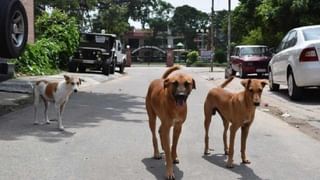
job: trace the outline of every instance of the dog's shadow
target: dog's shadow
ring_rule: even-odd
[[[234,168],[230,168],[230,172],[231,171],[242,176],[238,179],[245,180],[249,180],[247,179],[254,180],[262,180],[262,178],[255,174],[253,170],[245,164],[241,163],[240,165],[236,164],[234,164]],[[203,155],[202,158],[208,161],[213,164],[222,168],[227,168],[226,166],[227,156],[223,154],[212,154],[208,155]]]
[[[166,169],[165,162],[164,158],[157,160],[153,158],[146,158],[142,160],[142,162],[145,166],[148,171],[152,174],[153,174],[156,179],[160,180],[166,179],[165,175],[166,173]],[[183,171],[181,171],[174,163],[173,168],[173,169],[175,177],[176,180],[179,180],[183,178]]]

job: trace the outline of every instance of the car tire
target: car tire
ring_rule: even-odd
[[[77,70],[77,65],[78,67],[77,63],[76,63],[72,61],[70,63],[69,61],[68,67],[68,71],[71,72],[76,72]]]
[[[239,74],[240,78],[246,78],[246,76],[247,76],[245,72],[243,72],[243,69],[241,65],[239,69]]]
[[[290,72],[287,79],[288,89],[288,94],[290,99],[293,100],[299,100],[301,97],[303,89],[300,87],[299,87],[296,85],[294,76],[292,72]]]
[[[269,83],[269,87],[270,91],[278,91],[280,86],[279,84],[274,84],[272,71],[270,70],[268,75]]]
[[[102,68],[102,72],[103,74],[108,76],[110,73],[110,64],[104,64]]]
[[[110,74],[114,74],[115,72],[115,66],[116,65],[112,64],[110,66]]]
[[[17,58],[23,51],[25,47],[28,37],[28,22],[26,12],[22,3],[18,0],[2,0],[0,10],[0,20],[1,24],[0,33],[0,56],[6,58]]]
[[[122,63],[119,67],[119,73],[122,73],[120,74],[124,73],[125,65],[125,63]]]
[[[86,71],[86,66],[85,66],[82,64],[81,63],[78,67],[79,72],[81,73],[85,73]]]

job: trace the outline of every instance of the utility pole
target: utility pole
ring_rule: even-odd
[[[230,58],[231,44],[231,0],[228,0],[228,40],[227,55],[227,59],[228,63],[230,62]]]
[[[211,59],[210,72],[213,72],[213,67],[214,53],[215,49],[214,44],[215,37],[214,26],[214,0],[212,0],[211,15],[211,51],[212,55]]]

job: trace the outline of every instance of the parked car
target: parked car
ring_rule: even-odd
[[[289,31],[284,37],[278,47],[275,54],[271,60],[269,64],[269,86],[271,91],[275,91],[279,90],[280,85],[288,85],[288,93],[289,97],[293,100],[297,100],[300,98],[304,88],[311,87],[320,87],[320,80],[319,76],[320,68],[319,53],[320,55],[320,25],[315,25],[313,26],[306,26],[295,28]]]
[[[236,75],[237,71],[238,72],[240,77],[244,78],[249,74],[258,74],[256,75],[261,76],[269,71],[266,69],[268,68],[268,64],[271,58],[271,55],[267,46],[263,45],[240,45],[235,47],[233,52],[230,58],[229,66],[227,67],[225,76],[228,77],[228,75]]]
[[[103,74],[107,75],[115,73],[115,68],[119,66],[119,72],[123,73],[126,61],[126,55],[122,53],[122,47],[121,43],[117,38],[116,34],[94,33],[80,33],[80,41],[79,46],[74,55],[70,58],[69,65],[69,72],[76,72],[77,70],[80,72],[85,72],[87,68],[98,70],[102,70]]]
[[[28,37],[28,24],[27,19],[26,12],[22,3],[18,0],[1,0],[0,13],[0,57],[7,58],[15,58],[19,56],[23,51],[25,47]]]

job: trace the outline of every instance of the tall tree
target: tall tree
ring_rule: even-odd
[[[183,5],[185,6],[177,7],[175,10],[174,14],[172,18],[172,26],[175,33],[179,33],[184,35],[185,40],[185,44],[187,48],[192,49],[196,49],[196,45],[194,42],[194,37],[195,39],[197,29],[205,29],[208,27],[210,18],[209,19],[209,15],[194,8],[187,5]]]

